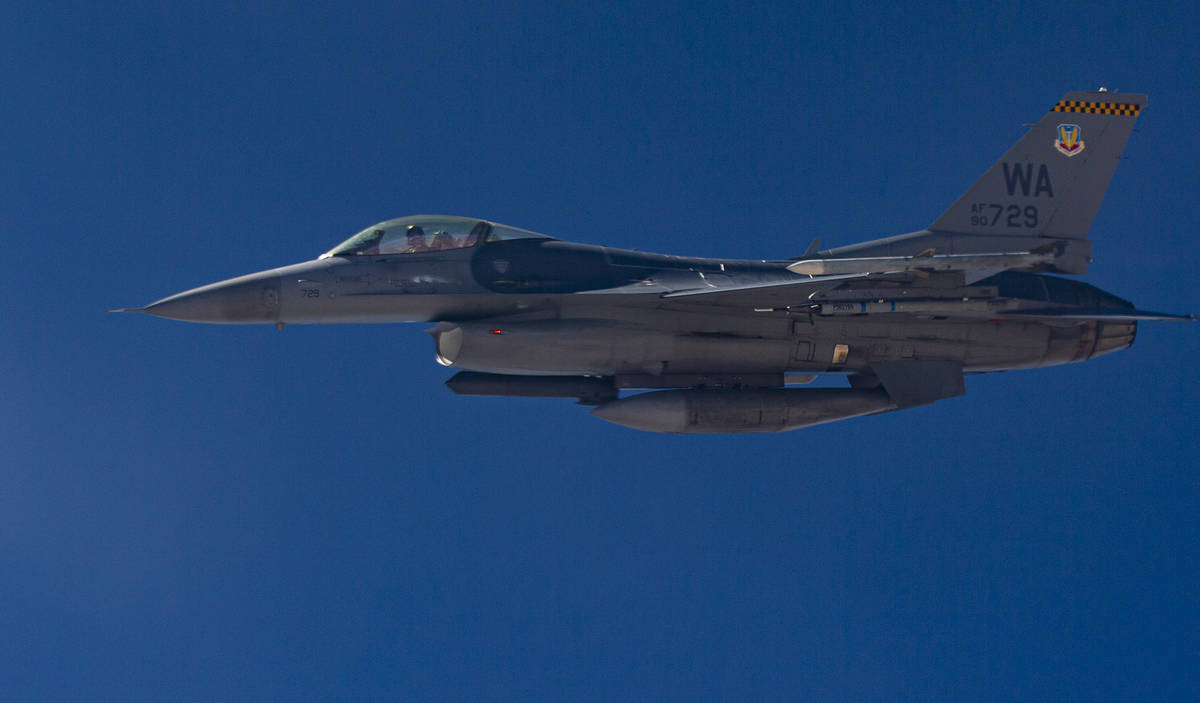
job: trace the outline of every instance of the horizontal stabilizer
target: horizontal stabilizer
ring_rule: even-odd
[[[999,313],[1006,316],[1065,319],[1089,319],[1117,321],[1196,321],[1196,315],[1183,315],[1128,309],[1100,308],[1074,308],[1044,308],[1008,311]]]

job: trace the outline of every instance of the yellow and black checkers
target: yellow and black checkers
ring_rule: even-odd
[[[1137,117],[1142,105],[1110,102],[1088,101],[1061,100],[1052,108],[1052,112],[1061,112],[1116,115]]]

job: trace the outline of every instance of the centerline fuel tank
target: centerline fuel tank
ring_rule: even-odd
[[[660,391],[629,396],[603,404],[593,410],[593,415],[609,422],[644,431],[686,434],[780,432],[895,409],[895,405],[884,389],[779,389],[704,390],[687,389]]]

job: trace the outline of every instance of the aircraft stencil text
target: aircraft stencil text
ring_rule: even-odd
[[[997,226],[1034,228],[1038,226],[1038,210],[1036,206],[1027,206],[1023,208],[1015,204],[987,203],[973,203],[971,209],[970,225],[975,226],[992,227]]]
[[[1043,163],[1037,166],[1036,181],[1033,176],[1034,165],[1030,163],[1022,164],[1012,164],[1005,162],[1002,165],[1008,195],[1012,196],[1041,197],[1044,193],[1047,198],[1053,198],[1054,196],[1047,166]]]

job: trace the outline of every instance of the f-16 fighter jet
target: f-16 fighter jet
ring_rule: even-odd
[[[964,374],[1022,369],[1084,361],[1131,346],[1141,320],[1191,320],[1190,316],[1150,312],[1088,284],[1051,274],[1083,275],[1092,254],[1088,232],[1146,96],[1105,92],[1069,92],[944,213],[923,230],[828,250],[814,243],[798,258],[770,261],[690,258],[574,243],[482,219],[434,215],[402,217],[370,226],[312,261],[255,273],[185,291],[133,311],[194,322],[285,324],[429,322],[439,364],[461,371],[445,382],[457,394],[576,398],[601,419],[640,430],[674,433],[776,432],[917,406],[964,394]],[[795,388],[818,374],[842,374],[850,382],[843,388]]]

